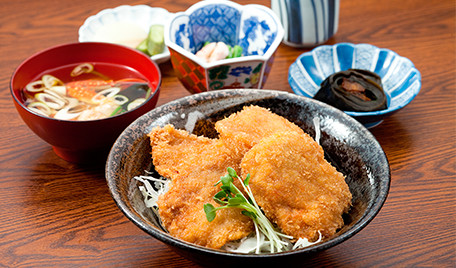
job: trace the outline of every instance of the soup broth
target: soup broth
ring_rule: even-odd
[[[151,89],[157,86],[157,81],[149,81],[142,75],[135,70],[129,67],[106,63],[83,63],[79,64],[68,65],[48,70],[36,76],[23,90],[24,103],[31,110],[42,115],[62,120],[73,120],[80,121],[101,119],[117,115],[136,108],[147,100],[151,94]]]

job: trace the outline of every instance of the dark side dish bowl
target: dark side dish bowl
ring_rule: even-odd
[[[136,120],[121,134],[114,144],[108,157],[105,175],[110,192],[117,205],[127,218],[148,234],[166,244],[183,256],[201,264],[241,264],[253,263],[280,264],[297,262],[304,257],[336,245],[350,238],[363,229],[379,212],[387,197],[390,184],[390,167],[385,154],[374,136],[360,123],[340,110],[315,100],[282,91],[253,89],[231,89],[229,90],[211,91],[182,98],[156,108]],[[344,226],[332,237],[310,247],[277,253],[255,254],[232,253],[221,250],[215,250],[189,243],[171,236],[160,227],[159,220],[145,204],[142,194],[138,189],[140,183],[133,178],[153,171],[150,141],[147,135],[153,127],[171,124],[180,129],[185,129],[190,113],[197,113],[201,115],[196,125],[208,126],[207,122],[215,122],[250,105],[256,105],[267,108],[293,122],[314,138],[317,133],[313,118],[319,118],[321,133],[320,143],[326,154],[327,160],[346,176],[346,181],[352,193],[352,207],[348,213],[344,215]],[[195,127],[192,133],[199,134],[199,128]]]
[[[22,119],[35,134],[51,145],[58,156],[70,162],[81,163],[104,162],[113,143],[122,131],[137,118],[155,107],[159,94],[161,82],[161,73],[156,63],[139,51],[118,45],[106,43],[88,42],[84,43],[74,43],[59,45],[34,54],[18,66],[11,77],[10,90],[15,106]],[[150,89],[148,96],[144,102],[135,108],[123,113],[102,119],[82,121],[62,120],[42,115],[27,108],[25,101],[24,90],[29,83],[38,79],[43,75],[63,67],[76,65],[86,63],[104,65],[106,71],[112,71],[112,79],[123,79],[140,78],[147,82]]]

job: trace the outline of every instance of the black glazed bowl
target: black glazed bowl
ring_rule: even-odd
[[[295,261],[308,255],[336,245],[350,238],[361,230],[376,216],[386,199],[390,184],[390,167],[385,154],[376,139],[363,125],[341,111],[316,100],[281,91],[244,89],[212,91],[193,95],[176,100],[154,109],[136,120],[121,134],[111,149],[106,166],[106,177],[109,189],[117,205],[126,216],[142,230],[166,244],[181,255],[201,264],[246,264],[250,262],[258,264],[264,261],[267,265],[276,262],[282,264]],[[147,135],[154,126],[170,123],[177,128],[185,129],[189,113],[197,111],[205,115],[207,119],[216,121],[251,104],[268,108],[298,125],[311,136],[315,137],[314,116],[320,119],[321,134],[320,143],[325,151],[328,159],[337,169],[346,175],[346,179],[353,197],[351,210],[344,217],[345,225],[331,238],[311,247],[278,253],[257,255],[253,254],[230,253],[222,250],[215,250],[195,245],[170,236],[159,225],[156,217],[144,204],[142,195],[138,189],[139,183],[133,178],[153,169],[151,158],[151,148]]]

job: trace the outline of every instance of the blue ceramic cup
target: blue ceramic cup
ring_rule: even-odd
[[[271,8],[279,17],[285,31],[283,41],[286,44],[295,47],[312,47],[324,43],[337,32],[339,17],[339,8],[340,0],[271,0]]]

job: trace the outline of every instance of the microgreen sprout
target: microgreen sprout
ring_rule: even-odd
[[[213,201],[222,206],[216,207],[209,203],[204,205],[204,210],[206,214],[206,218],[210,222],[215,219],[217,211],[226,208],[239,208],[243,209],[242,213],[252,219],[255,225],[255,229],[257,234],[257,238],[260,237],[259,232],[261,232],[269,241],[271,253],[278,252],[287,249],[288,243],[281,238],[292,239],[293,237],[285,235],[275,230],[274,226],[272,224],[263,213],[255,200],[249,185],[250,175],[249,173],[244,180],[241,179],[233,168],[227,168],[228,174],[222,177],[214,186],[216,186],[221,183],[221,190],[213,196]],[[244,190],[247,193],[248,199],[244,195],[233,183],[234,179],[239,180]],[[256,253],[260,253],[260,243],[258,240],[256,249]]]

